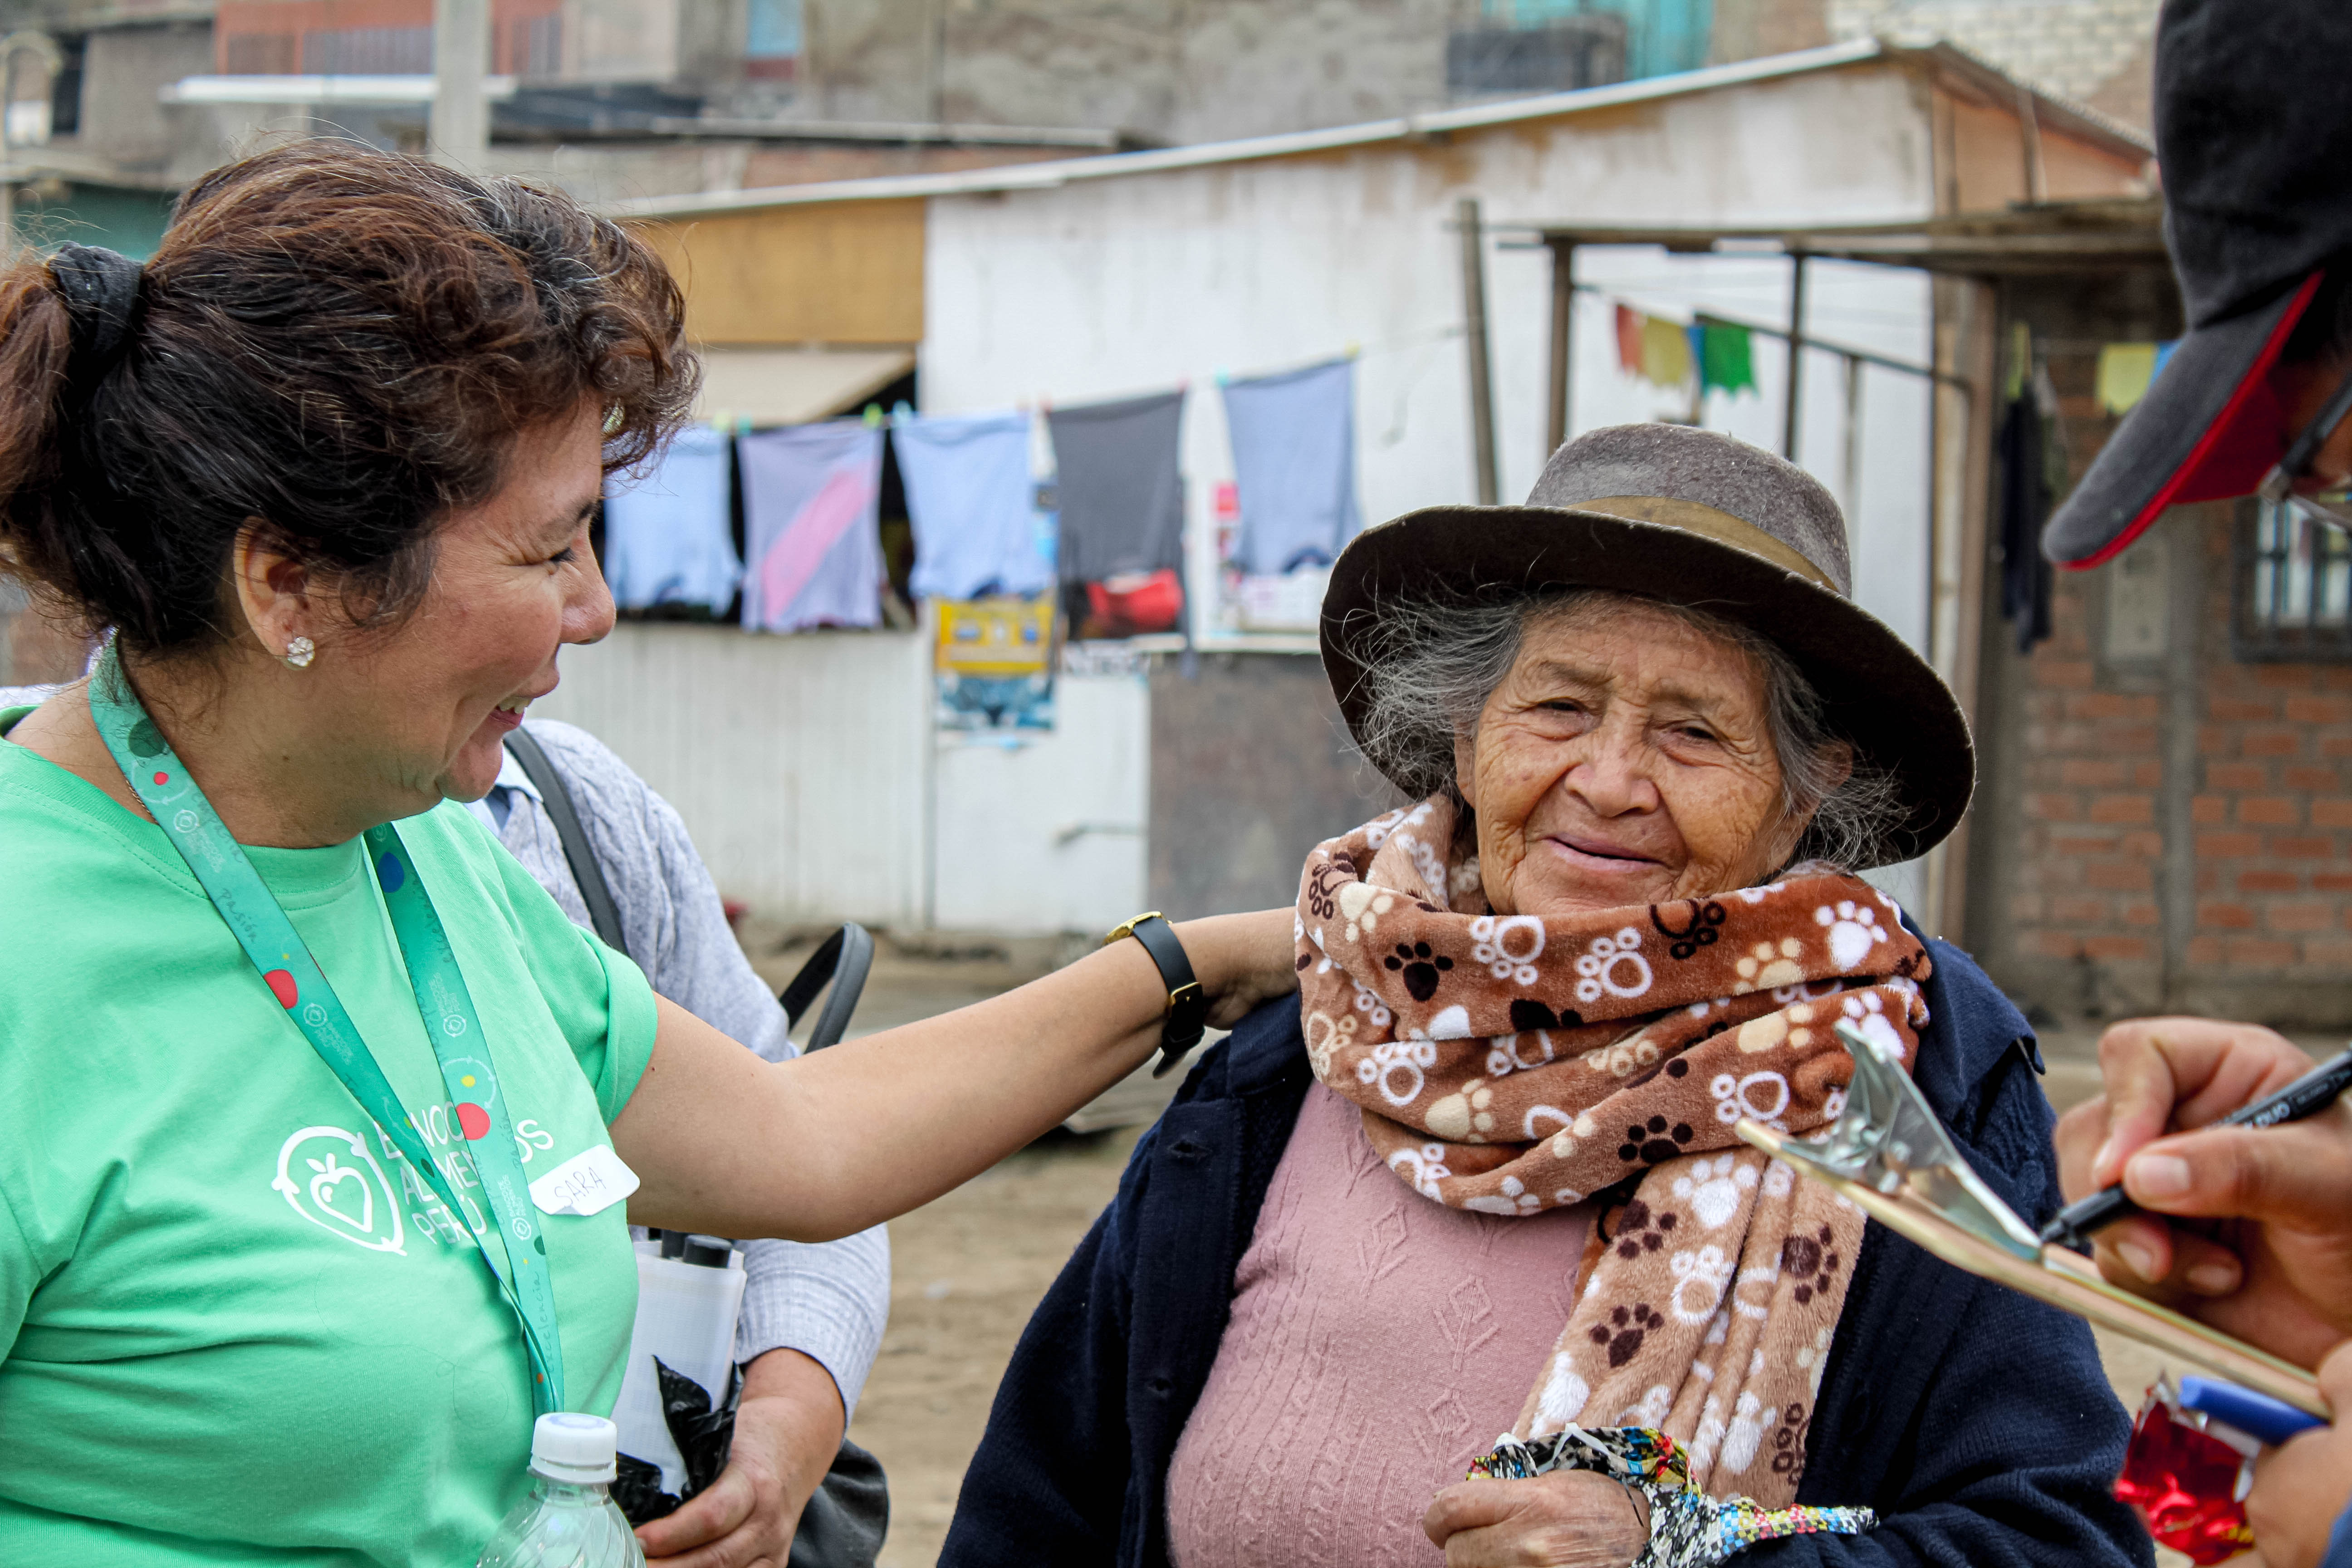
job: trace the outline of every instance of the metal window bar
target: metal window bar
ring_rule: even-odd
[[[2352,662],[2352,538],[2335,529],[2309,521],[2294,511],[2253,499],[2241,505],[2235,535],[2232,650],[2240,660]]]

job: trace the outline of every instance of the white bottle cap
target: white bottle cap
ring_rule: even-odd
[[[616,1476],[617,1426],[611,1420],[591,1415],[558,1412],[538,1416],[533,1428],[530,1470],[548,1479],[577,1484],[612,1481]]]

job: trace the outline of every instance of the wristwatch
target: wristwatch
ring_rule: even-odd
[[[1167,989],[1160,1061],[1153,1068],[1154,1078],[1164,1076],[1202,1040],[1210,1003],[1171,923],[1157,910],[1138,915],[1112,929],[1104,939],[1105,947],[1128,937],[1136,939],[1152,959]]]

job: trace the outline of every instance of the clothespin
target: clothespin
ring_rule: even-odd
[[[1354,360],[1360,358],[1362,353],[1361,346],[1358,342],[1351,340],[1346,343],[1343,353],[1343,357],[1349,360]]]
[[[870,429],[879,429],[885,425],[885,416],[878,403],[869,403],[866,407],[862,417],[864,425]]]

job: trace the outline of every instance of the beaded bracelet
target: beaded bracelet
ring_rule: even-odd
[[[1877,1516],[1867,1507],[1794,1507],[1769,1510],[1748,1498],[1717,1499],[1701,1490],[1690,1480],[1686,1456],[1673,1437],[1647,1426],[1589,1429],[1570,1426],[1559,1433],[1526,1441],[1505,1434],[1493,1452],[1470,1465],[1470,1479],[1529,1479],[1554,1471],[1583,1470],[1603,1475],[1642,1492],[1650,1504],[1650,1540],[1630,1568],[1710,1568],[1758,1542],[1807,1533],[1860,1534],[1874,1527]]]

